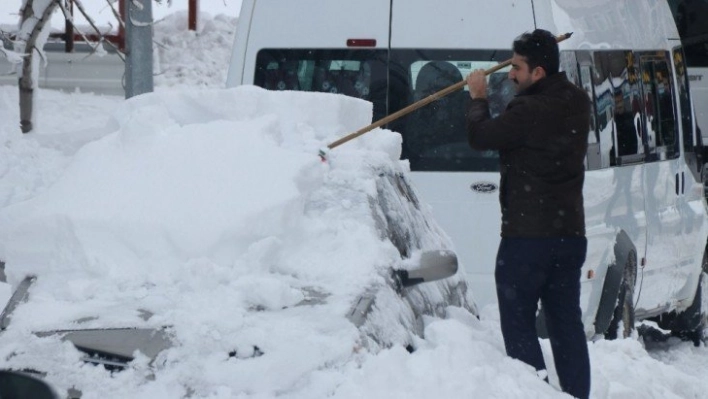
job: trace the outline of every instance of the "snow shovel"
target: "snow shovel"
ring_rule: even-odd
[[[420,267],[416,269],[408,270],[394,270],[393,275],[399,289],[409,287],[420,284],[439,280],[453,276],[457,272],[458,266],[458,260],[455,252],[447,250],[440,250],[438,251],[427,251],[422,253],[419,263]]]
[[[466,84],[466,78],[459,82],[432,94],[402,109],[371,124],[341,138],[327,145],[326,149],[321,149],[319,155],[323,161],[326,161],[327,151],[335,148],[372,130],[387,124],[420,108],[452,93],[463,88]],[[486,76],[511,65],[511,58],[485,71]],[[571,37],[573,32],[569,32],[556,37],[556,41],[559,43]]]

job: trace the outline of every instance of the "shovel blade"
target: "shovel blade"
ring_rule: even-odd
[[[398,274],[402,287],[410,287],[422,283],[431,282],[447,278],[452,276],[458,271],[458,260],[456,255],[453,251],[445,250],[438,250],[434,251],[428,251],[421,254],[420,263],[420,267],[412,270],[399,270],[395,272]]]

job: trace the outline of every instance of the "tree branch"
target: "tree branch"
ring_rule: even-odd
[[[121,27],[124,29],[125,29],[125,24],[118,11],[113,7],[113,3],[109,0],[106,0],[107,3],[116,19],[117,19],[120,26]]]
[[[100,30],[94,20],[89,16],[80,0],[73,0],[78,9],[88,22],[91,27],[95,30],[100,39],[95,46],[90,45],[91,41],[87,38],[83,31],[74,25],[75,29],[92,48],[93,50],[90,54],[94,54],[102,43],[106,43],[114,49],[121,60],[125,63],[125,58],[118,48],[114,44],[107,40],[104,40],[105,36]],[[66,19],[67,20],[73,23],[73,18],[63,4],[59,4],[60,7]]]

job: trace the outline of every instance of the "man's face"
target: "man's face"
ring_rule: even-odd
[[[536,67],[532,72],[529,68],[526,57],[514,53],[511,62],[511,70],[509,71],[508,78],[514,82],[516,91],[518,93],[524,90],[543,77],[545,77],[545,71],[540,67]]]

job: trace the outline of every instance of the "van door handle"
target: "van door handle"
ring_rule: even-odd
[[[682,194],[685,194],[685,172],[681,172],[681,190]]]
[[[680,192],[679,179],[679,173],[676,173],[675,176],[675,191],[677,196],[678,196]]]

